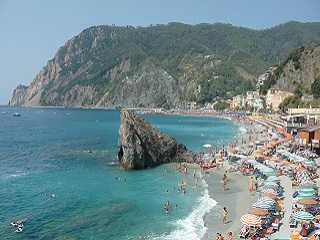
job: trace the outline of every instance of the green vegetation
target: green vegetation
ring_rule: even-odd
[[[315,98],[317,99],[320,98],[320,76],[319,78],[315,79],[311,86],[311,90],[314,97]]]
[[[226,109],[230,108],[230,104],[225,101],[219,101],[214,105],[214,109],[217,111],[224,111]]]
[[[138,72],[144,73],[146,63],[152,63],[155,69],[164,71],[173,78],[176,84],[175,88],[179,94],[179,100],[193,100],[199,103],[204,103],[227,98],[254,88],[253,80],[269,66],[284,60],[292,50],[297,48],[306,43],[320,41],[320,23],[305,23],[292,22],[269,29],[260,31],[224,24],[206,24],[190,25],[179,23],[172,23],[147,27],[128,27],[99,26],[88,28],[68,42],[64,47],[60,48],[53,62],[57,62],[61,68],[58,79],[64,84],[51,84],[57,79],[49,79],[53,77],[49,73],[45,75],[48,81],[42,94],[41,103],[58,105],[64,103],[66,93],[76,85],[85,86],[92,86],[97,90],[96,99],[83,100],[83,104],[94,104],[108,91],[112,97],[120,94],[123,84]],[[169,107],[167,92],[149,101],[159,106]],[[275,79],[271,79],[260,91],[264,92],[275,83]],[[292,59],[298,64],[299,51],[287,59]],[[51,98],[52,92],[58,93],[55,97]],[[129,67],[124,66],[124,62],[129,62]],[[196,91],[200,85],[201,91]],[[279,67],[278,74],[282,73]],[[154,77],[154,82],[159,78]]]

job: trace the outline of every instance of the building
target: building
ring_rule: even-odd
[[[273,66],[269,68],[268,67],[267,71],[262,74],[258,76],[258,78],[256,82],[256,86],[257,90],[260,90],[261,86],[263,86],[264,85],[266,81],[270,80],[271,78],[274,74],[274,72],[277,67],[278,66]]]
[[[310,144],[310,142],[313,146],[318,148],[319,147],[320,133],[320,126],[314,126],[316,127],[303,128],[298,130],[298,134],[300,139],[302,143],[306,144]]]
[[[266,96],[266,102],[267,108],[268,108],[274,111],[278,111],[279,110],[279,106],[283,101],[286,98],[290,96],[293,96],[294,94],[289,92],[276,89],[269,89]]]
[[[245,97],[242,95],[238,95],[233,97],[230,105],[231,109],[235,110],[236,109],[241,109],[245,107]]]
[[[260,96],[258,91],[247,91],[246,96],[246,106],[249,107],[254,107],[258,100],[259,98],[260,100]]]

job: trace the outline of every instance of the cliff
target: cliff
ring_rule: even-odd
[[[287,59],[280,65],[276,72],[277,76],[275,87],[292,92],[299,88],[303,94],[311,94],[311,86],[314,80],[320,78],[320,46],[316,47],[302,47],[291,53]]]
[[[52,105],[56,106],[87,107],[161,107],[168,108],[181,106],[192,101],[203,103],[232,96],[253,88],[254,80],[266,67],[285,59],[292,50],[304,44],[315,42],[320,42],[320,23],[305,23],[292,22],[261,31],[224,24],[205,24],[191,25],[175,23],[145,27],[134,27],[100,26],[90,27],[68,41],[59,49],[55,55],[37,75],[26,89],[17,88],[8,104],[13,105],[35,106],[40,105],[45,106]]]
[[[154,128],[142,118],[137,116],[133,112],[126,110],[122,110],[120,117],[119,140],[119,144],[118,159],[122,167],[127,170],[134,169],[142,169],[154,167],[164,163],[177,162],[194,162],[195,157],[192,152],[187,149],[184,145],[177,143],[175,139],[165,134],[161,133],[158,129]]]

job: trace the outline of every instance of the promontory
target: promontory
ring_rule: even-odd
[[[167,135],[162,133],[157,129],[153,127],[141,117],[136,115],[134,112],[127,110],[122,110],[120,114],[119,143],[118,159],[121,165],[125,170],[136,169],[142,169],[154,167],[164,163],[177,162],[194,162],[196,156],[182,144],[177,143],[175,139]]]

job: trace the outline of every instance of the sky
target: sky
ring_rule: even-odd
[[[290,21],[313,22],[320,22],[320,0],[85,0],[0,0],[0,104],[6,104],[14,88],[19,84],[29,84],[50,58],[52,58],[59,47],[63,45],[66,41],[86,28],[95,25],[111,24],[120,25],[147,26],[151,24],[162,24],[170,22],[180,22],[192,24],[203,23],[213,23],[217,22],[230,23],[234,25],[259,29],[267,28]]]

